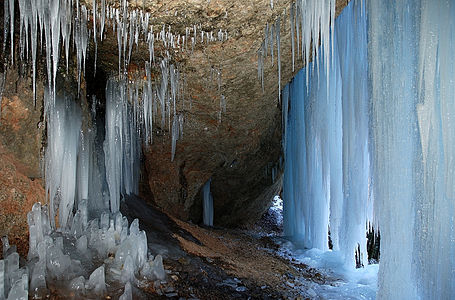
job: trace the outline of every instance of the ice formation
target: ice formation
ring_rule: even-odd
[[[327,250],[327,229],[329,228],[334,250],[339,251],[344,262],[352,266],[355,247],[360,246],[361,259],[366,265],[365,242],[366,222],[373,222],[381,231],[381,257],[379,272],[377,297],[381,299],[450,299],[455,293],[454,231],[453,168],[453,124],[455,86],[452,79],[455,69],[452,54],[455,45],[454,26],[455,4],[409,0],[401,3],[369,1],[365,7],[361,1],[351,2],[334,24],[320,22],[320,32],[332,32],[333,36],[321,34],[321,47],[312,50],[316,57],[314,62],[306,66],[283,91],[284,150],[285,154],[284,200],[285,232],[303,243],[305,247]],[[310,47],[305,41],[308,36],[303,30],[303,49]],[[301,4],[296,2],[297,15]]]
[[[323,63],[317,59],[319,55],[319,41],[324,51],[324,64],[327,84],[329,81],[329,73],[331,55],[327,55],[334,47],[332,35],[329,32],[333,32],[335,21],[335,0],[326,0],[316,1],[299,0],[291,2],[289,11],[290,15],[291,42],[292,60],[293,72],[295,67],[295,48],[294,43],[296,42],[297,46],[297,50],[303,58],[304,66],[308,66],[313,58],[316,64]],[[281,96],[281,75],[280,34],[281,30],[280,25],[281,16],[278,16],[274,24],[270,25],[267,22],[264,32],[264,39],[258,51],[258,76],[262,84],[263,80],[264,59],[268,54],[268,49],[270,49],[272,67],[274,64],[274,45],[276,40],[277,48],[278,88],[278,100]],[[306,67],[306,77],[308,81],[310,77],[309,74],[310,68]],[[286,15],[286,8],[283,13]],[[319,71],[320,67],[315,69]]]
[[[386,1],[382,3],[367,2],[369,18],[369,56],[372,87],[372,142],[374,146],[372,155],[375,208],[381,233],[381,259],[379,271],[379,286],[378,297],[382,299],[450,299],[455,295],[454,192],[454,142],[454,111],[453,100],[455,95],[453,50],[455,46],[455,25],[453,21],[455,14],[455,4],[450,2],[408,0],[400,2]]]
[[[203,221],[204,225],[209,226],[213,226],[214,207],[213,206],[213,197],[210,190],[211,179],[209,179],[204,185],[202,188],[203,204]]]
[[[119,76],[127,72],[134,44],[137,46],[139,41],[143,41],[149,45],[150,59],[149,63],[159,63],[155,59],[155,50],[156,42],[162,43],[168,56],[175,51],[186,53],[189,36],[193,33],[192,42],[192,51],[198,40],[196,32],[201,32],[200,44],[204,42],[203,37],[206,36],[206,43],[223,42],[228,39],[228,32],[220,28],[214,31],[219,34],[215,37],[213,31],[207,32],[202,29],[201,25],[186,27],[185,34],[171,31],[171,27],[163,25],[161,31],[154,33],[150,13],[130,8],[129,2],[125,0],[118,6],[106,5],[105,0],[101,0],[101,5],[97,5],[97,1],[93,0],[89,9],[78,1],[66,0],[45,1],[29,0],[19,0],[20,32],[19,42],[21,59],[28,59],[30,51],[32,60],[33,91],[36,98],[36,60],[38,41],[41,41],[41,49],[45,50],[48,82],[51,95],[55,95],[55,87],[60,55],[64,46],[67,70],[71,48],[74,44],[77,61],[78,78],[85,72],[85,63],[90,33],[93,34],[95,49],[95,72],[97,59],[98,37],[102,42],[106,25],[110,26],[113,32],[117,37],[119,65]],[[4,50],[9,32],[5,29],[9,27],[11,50],[11,63],[14,63],[14,0],[5,0],[4,29]]]
[[[106,178],[109,186],[110,202],[110,211],[115,212],[119,211],[120,197],[121,194],[138,194],[138,188],[141,152],[141,144],[138,120],[135,111],[138,105],[134,102],[138,101],[134,86],[128,87],[128,83],[124,80],[109,79],[106,88],[106,135],[104,145],[106,172]]]
[[[165,275],[161,256],[149,257],[146,233],[140,230],[137,218],[128,227],[128,221],[119,211],[120,194],[138,193],[141,138],[144,100],[139,99],[139,88],[143,97],[152,97],[148,88],[148,81],[136,81],[129,83],[125,80],[110,79],[106,88],[106,133],[104,148],[95,142],[97,136],[95,126],[89,126],[97,120],[83,121],[81,108],[72,94],[68,94],[63,87],[56,96],[46,88],[44,102],[48,137],[45,158],[46,189],[49,199],[49,207],[36,203],[28,214],[29,232],[30,232],[28,262],[24,267],[19,266],[19,256],[4,238],[4,260],[0,262],[0,276],[5,278],[0,287],[0,299],[28,299],[28,292],[33,297],[41,297],[47,294],[50,287],[55,286],[83,297],[104,297],[111,281],[125,283],[124,298],[128,299],[132,297],[131,284],[137,284],[138,280],[163,280]],[[183,116],[176,115],[177,129],[183,131]],[[96,98],[93,98],[92,108],[96,106]],[[102,183],[107,179],[108,188]],[[89,118],[97,115],[92,111]]]
[[[85,218],[77,215],[87,216],[87,206],[81,205],[74,216],[72,225],[65,230],[55,231],[51,229],[46,206],[36,203],[28,215],[30,233],[28,263],[23,267],[19,267],[19,256],[14,246],[10,247],[6,237],[3,239],[5,260],[0,260],[0,278],[5,277],[0,282],[5,284],[0,289],[0,298],[15,299],[28,299],[29,292],[31,297],[42,297],[48,294],[48,289],[53,286],[73,293],[79,297],[102,297],[106,294],[109,284],[116,282],[125,283],[124,297],[131,297],[131,283],[136,284],[137,280],[163,280],[165,275],[161,256],[147,257],[147,239],[144,231],[139,230],[137,218],[128,228],[128,220],[118,212],[114,214],[104,213],[101,218],[89,221]],[[80,240],[84,240],[84,247],[80,246]],[[102,264],[97,268],[97,261],[101,260]],[[111,293],[116,292],[110,288]],[[108,257],[109,253],[114,256]]]
[[[333,248],[344,255],[347,265],[354,267],[354,253],[358,243],[361,245],[361,251],[366,265],[366,240],[365,235],[368,216],[368,189],[369,167],[368,144],[368,113],[366,15],[361,9],[360,3],[355,3],[345,9],[337,20],[333,38],[335,42],[333,49],[322,46],[316,60],[302,69],[288,86],[283,91],[283,108],[285,167],[283,187],[284,211],[284,226],[285,234],[302,243],[304,247],[328,250],[328,228],[332,239]],[[327,37],[326,42],[330,42],[331,38]]]

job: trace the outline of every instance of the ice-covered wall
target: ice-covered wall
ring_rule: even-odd
[[[302,240],[305,247],[327,249],[326,238],[329,225],[334,249],[342,252],[347,263],[352,265],[355,248],[358,242],[366,264],[365,235],[367,221],[372,221],[381,232],[381,248],[378,299],[451,299],[455,293],[455,226],[454,222],[455,208],[453,171],[455,95],[453,51],[455,47],[455,5],[450,2],[409,0],[405,1],[368,1],[365,6],[361,1],[352,1],[336,21],[333,51],[330,58],[329,73],[325,72],[326,51],[321,50],[319,57],[296,77],[283,91],[283,108],[285,165],[284,194],[285,233]]]
[[[382,299],[451,299],[455,294],[454,191],[454,113],[455,85],[453,79],[455,68],[453,53],[455,46],[455,5],[450,1],[374,1],[368,2],[370,47],[369,56],[372,84],[371,128],[372,136],[373,185],[377,218],[381,232],[381,256],[378,297]]]
[[[328,231],[329,229],[334,250],[341,251],[349,265],[354,266],[354,253],[358,243],[361,245],[361,252],[366,264],[366,226],[371,206],[368,201],[369,157],[368,146],[368,90],[366,24],[366,14],[359,0],[350,4],[336,20],[333,38],[333,48],[321,46],[319,54],[316,60],[300,71],[290,84],[283,90],[283,108],[285,167],[283,189],[285,234],[296,240],[302,240],[304,247],[328,250]],[[330,43],[329,37],[325,42]]]

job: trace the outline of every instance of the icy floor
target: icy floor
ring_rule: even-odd
[[[307,295],[314,299],[376,299],[377,283],[378,264],[369,265],[363,268],[358,269],[347,267],[344,263],[342,258],[339,253],[331,251],[322,251],[318,249],[301,249],[291,242],[287,241],[281,243],[279,254],[287,258],[295,260],[318,270],[323,274],[337,279],[329,284],[320,284],[313,282],[305,282]]]

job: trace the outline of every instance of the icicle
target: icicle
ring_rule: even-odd
[[[4,89],[6,78],[6,70],[4,73],[0,73],[0,125],[1,123],[1,117],[2,113],[1,109],[2,105],[2,101]]]
[[[272,24],[270,27],[269,35],[270,47],[271,59],[272,65],[273,67],[274,61],[274,47],[275,39],[274,35],[275,31],[274,26],[276,25]]]
[[[295,45],[294,41],[295,33],[294,35],[295,25],[295,11],[294,13],[295,8],[295,4],[293,1],[290,6],[290,15],[291,37],[291,42],[292,60],[292,70],[294,73],[295,69]]]
[[[171,95],[173,103],[173,114],[175,117],[176,113],[176,101],[178,85],[177,76],[177,72],[179,72],[175,68],[173,64],[171,64],[170,67],[170,77],[171,91]]]
[[[117,27],[117,35],[118,53],[118,60],[119,74],[120,77],[121,73],[121,67],[122,49],[122,41],[123,43],[122,37],[124,28],[123,27],[121,22],[120,24],[119,13],[117,9],[116,12],[116,22],[115,20]]]
[[[301,1],[297,1],[295,7],[295,13],[294,17],[296,33],[297,54],[300,55],[301,59],[303,57],[302,53],[300,51],[300,25],[302,22],[300,15],[300,9]]]
[[[128,66],[130,62],[133,45],[134,40],[135,28],[135,20],[136,18],[135,11],[133,11],[132,14],[131,18],[130,16],[129,29],[129,42],[128,57],[126,61],[126,66]]]
[[[184,116],[183,114],[179,114],[178,118],[179,126],[179,139],[182,139],[183,137],[183,132],[184,120]]]
[[[9,6],[8,4],[9,10],[9,15],[10,29],[11,55],[11,62],[13,65],[14,59],[14,0],[9,0]],[[4,13],[6,13],[5,11]]]
[[[94,73],[96,74],[97,53],[97,32],[96,27],[97,29],[96,17],[97,9],[96,0],[93,0],[92,4],[93,18],[93,36],[95,45],[95,49],[94,66]]]
[[[3,38],[3,45],[2,52],[5,53],[6,49],[6,44],[8,35],[9,21],[9,0],[4,0],[4,24],[3,29],[4,27]]]
[[[276,35],[277,51],[277,55],[278,73],[278,95],[279,103],[281,100],[281,64],[280,45],[280,17],[277,18],[275,29],[276,27]]]
[[[52,45],[51,43],[52,49],[52,69],[53,71],[52,76],[52,80],[53,94],[55,94],[55,88],[57,71],[58,67],[60,43],[60,13],[59,8],[60,10],[59,2],[58,0],[50,1],[50,9],[49,14],[51,25]],[[45,52],[50,52],[47,48]]]
[[[266,58],[268,54],[269,40],[269,25],[267,21],[264,33],[265,39],[264,37],[263,48],[263,57]]]
[[[220,100],[220,108],[221,112],[226,113],[226,100],[224,95],[221,95]]]
[[[146,139],[146,146],[152,143],[153,135],[153,94],[152,89],[151,76],[150,63],[146,62],[145,68],[146,72],[147,81],[144,93],[143,106],[144,114],[143,112],[144,118],[144,124],[146,136],[145,141]]]
[[[213,209],[214,211],[213,204],[213,197],[210,190],[211,180],[210,178],[204,185],[202,188],[203,200],[203,221],[204,225],[209,226],[213,226],[213,216],[214,214]]]
[[[100,39],[103,40],[104,30],[106,15],[106,6],[105,1],[107,0],[101,0],[101,20],[100,35]]]
[[[178,116],[174,115],[172,126],[172,144],[171,161],[174,161],[175,154],[176,148],[176,143],[179,138],[179,125]]]
[[[167,96],[168,77],[169,75],[168,64],[166,59],[162,59],[160,66],[161,72],[161,78],[160,87],[158,93],[158,97],[160,101],[161,109],[161,127],[164,128],[165,124],[165,116]]]

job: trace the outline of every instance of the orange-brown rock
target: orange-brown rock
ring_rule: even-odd
[[[3,97],[0,130],[0,236],[9,235],[10,244],[18,244],[18,249],[22,256],[26,254],[28,233],[27,214],[35,202],[45,202],[45,195],[40,168],[40,155],[43,131],[41,124],[41,112],[42,102],[38,100],[36,109],[33,104],[33,97],[30,79],[19,78],[17,70],[12,69],[8,72]],[[42,84],[39,95],[42,100]]]

